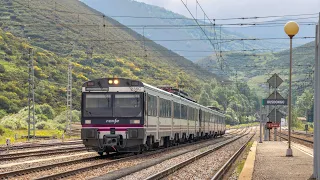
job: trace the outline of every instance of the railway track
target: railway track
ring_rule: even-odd
[[[229,144],[246,135],[246,134],[236,136],[232,137],[220,142],[202,147],[198,147],[188,151],[177,154],[171,154],[165,155],[154,160],[149,160],[141,163],[133,167],[130,167],[111,172],[108,173],[100,177],[93,178],[94,180],[107,179],[132,179],[129,177],[133,176],[136,179],[159,179],[163,178],[181,168],[187,165],[202,157],[215,151],[228,144]],[[170,166],[167,170],[163,168]],[[172,165],[178,162],[178,164],[173,166]],[[158,174],[156,169],[159,169]],[[160,170],[163,169],[163,171]]]
[[[55,155],[57,154],[73,152],[78,151],[82,151],[86,150],[86,148],[82,146],[78,146],[76,147],[63,148],[49,149],[51,150],[34,151],[22,152],[6,154],[1,154],[0,157],[1,160],[4,161],[16,160],[17,159],[30,157],[41,156]]]
[[[313,148],[313,141],[297,137],[293,136],[291,136],[292,140],[293,141],[297,143],[305,145],[309,147]],[[286,140],[288,140],[288,135],[286,134],[281,133],[281,139],[282,138]],[[280,138],[280,135],[278,135],[279,136]]]
[[[36,178],[39,180],[40,179],[56,179],[67,178],[67,177],[76,175],[83,172],[108,166],[114,166],[121,162],[127,162],[132,160],[136,160],[141,158],[159,154],[160,153],[180,148],[182,149],[184,147],[201,143],[212,140],[213,139],[208,139],[210,140],[204,140],[191,143],[187,144],[183,144],[179,146],[175,146],[163,149],[155,150],[156,151],[146,152],[146,153],[133,156],[130,156],[117,159],[109,160],[105,162],[94,163],[93,165],[88,166],[79,168],[72,170],[67,171],[54,174],[48,176]],[[84,160],[78,160],[71,162],[67,162],[58,164],[50,165],[47,167],[33,168],[32,171],[41,171],[41,169],[45,170],[49,168],[56,167],[64,166],[67,165],[80,163]],[[14,174],[19,174],[19,172],[14,172],[10,173],[10,176]],[[91,161],[95,159],[93,158],[87,158],[89,159],[85,161]],[[31,170],[25,170],[23,171],[27,171],[31,172]]]
[[[74,141],[63,142],[55,143],[42,143],[36,144],[36,143],[21,145],[10,146],[9,148],[7,147],[0,147],[0,154],[2,151],[13,150],[28,149],[32,148],[47,147],[58,146],[67,145],[71,145],[82,144],[82,140],[78,140]]]
[[[124,161],[128,161],[136,159],[139,159],[140,157],[151,156],[155,154],[172,150],[179,148],[182,148],[186,146],[195,145],[201,143],[205,143],[206,141],[210,141],[210,139],[208,140],[204,140],[191,143],[187,144],[183,144],[179,146],[175,146],[168,148],[149,152],[135,156],[112,156],[112,160],[111,158],[110,160],[108,156],[99,157],[101,156],[78,159],[64,162],[61,162],[42,166],[34,167],[18,170],[7,172],[0,173],[0,179],[17,178],[22,177],[29,174],[35,173],[39,173],[43,171],[45,172],[54,168],[62,167],[73,166],[88,162],[93,162],[100,159],[104,160],[104,158],[107,158],[106,161],[97,163],[93,163],[93,165],[63,172],[54,174],[50,173],[52,175],[40,177],[37,179],[55,179],[64,178],[75,175],[79,173],[87,171],[105,166],[111,166],[120,162]],[[46,155],[48,154],[47,152]]]
[[[207,150],[202,153],[188,159],[175,165],[164,170],[146,178],[148,180],[156,180],[164,178],[175,172],[200,159],[227,145],[235,141],[248,134],[250,133],[246,133],[234,139],[233,140],[222,144],[217,147]],[[216,180],[217,179],[221,179],[225,173],[230,167],[232,164],[245,148],[248,142],[252,139],[255,134],[255,132],[250,138],[228,161],[214,176],[212,179]]]
[[[12,171],[8,172],[0,173],[0,179],[3,179],[12,178],[28,174],[32,173],[37,172],[48,170],[52,168],[57,167],[66,166],[75,164],[80,163],[92,161],[103,158],[102,156],[98,156],[96,157],[92,157],[80,159],[64,162],[47,165],[36,167],[29,168],[20,170]]]

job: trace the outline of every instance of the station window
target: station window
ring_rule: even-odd
[[[160,101],[160,117],[165,117],[170,118],[171,116],[171,102],[170,100],[166,100],[161,98]]]
[[[147,101],[148,105],[148,116],[157,116],[157,98],[158,97],[154,96],[148,94],[148,103]]]

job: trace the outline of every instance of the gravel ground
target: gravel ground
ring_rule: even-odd
[[[242,138],[228,145],[227,145],[203,158],[179,170],[168,177],[168,179],[191,179],[189,178],[196,179],[211,179],[216,171],[218,171],[220,167],[224,165],[224,164],[242,145],[248,140],[249,136],[246,136]]]
[[[52,159],[51,158],[45,161],[38,162],[34,162],[30,163],[26,162],[22,164],[16,165],[14,165],[10,167],[6,168],[2,168],[0,169],[0,173],[13,171],[25,169],[30,168],[43,166],[53,164],[65,162],[77,159],[82,159],[91,157],[95,157],[98,155],[95,153],[91,153],[93,154],[79,154],[79,156],[74,156],[62,158],[60,158],[59,157],[62,155],[58,156],[55,156],[55,157],[60,159]],[[63,156],[68,156],[65,154],[63,154]]]
[[[172,179],[205,179],[206,177],[204,175],[213,170],[217,170],[224,162],[228,160],[234,152],[240,148],[240,147],[248,137],[246,136],[216,151],[188,166],[178,171],[172,175],[167,178]],[[215,145],[211,145],[206,148],[204,148],[194,151],[188,153],[171,159],[163,162],[159,164],[127,176],[121,179],[124,180],[133,180],[144,179],[167,168],[177,164],[185,160],[200,154],[206,150],[210,149]],[[209,175],[207,178],[210,177],[210,173]]]
[[[144,157],[140,157],[139,159],[130,160],[128,161],[124,161],[114,164],[111,166],[107,166],[97,169],[95,169],[81,173],[79,173],[75,176],[69,177],[69,179],[87,179],[103,175],[108,173],[114,171],[128,167],[134,166],[145,161],[152,159],[161,157],[167,155],[171,153],[179,152],[180,151],[184,151],[188,149],[193,149],[191,148],[199,147],[204,145],[208,145],[209,146],[214,143],[220,142],[224,140],[224,138],[220,138],[222,139],[217,139],[213,141],[205,142],[199,144],[187,146],[188,147],[183,147],[163,152],[153,155],[148,155]]]
[[[4,161],[0,161],[0,165],[10,164],[13,163],[26,162],[41,159],[56,157],[63,156],[61,155],[65,156],[77,154],[82,152],[86,152],[86,150],[76,151],[75,150],[72,152],[62,152],[59,154],[50,155],[36,156],[31,156],[29,157],[16,159],[12,160]]]

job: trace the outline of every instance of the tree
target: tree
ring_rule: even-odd
[[[297,108],[297,115],[300,116],[305,116],[306,111],[311,109],[313,104],[313,95],[310,89],[306,89],[301,96],[297,97],[297,104],[296,102]]]
[[[206,91],[202,90],[199,101],[199,103],[205,106],[209,106],[211,104],[209,95],[208,94]]]

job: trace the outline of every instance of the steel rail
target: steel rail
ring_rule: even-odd
[[[293,136],[290,137],[296,139],[312,144],[314,143],[314,142],[310,140],[305,139]],[[281,133],[281,135],[289,136],[287,134]],[[285,140],[289,140],[285,137],[281,136],[281,137],[282,138],[287,139]],[[280,135],[278,135],[279,137],[280,137]]]
[[[16,177],[28,174],[35,172],[46,171],[44,170],[49,170],[52,168],[60,166],[65,166],[79,163],[92,161],[101,158],[100,156],[98,157],[92,157],[80,159],[69,161],[58,163],[47,165],[36,167],[29,168],[20,170],[12,171],[8,172],[0,173],[0,179],[6,179],[14,177]]]
[[[143,157],[149,156],[163,152],[176,149],[181,148],[188,146],[202,143],[208,141],[213,140],[211,139],[205,139],[207,140],[202,140],[191,143],[183,144],[178,146],[174,146],[167,148],[161,149],[154,151],[146,152],[145,154],[141,154],[133,156],[131,156],[119,159],[101,163],[85,167],[77,169],[64,172],[46,176],[44,177],[38,178],[37,180],[57,179],[65,178],[71,176],[76,175],[79,173],[88,171],[93,169],[97,169],[103,167],[112,165],[123,161],[127,161],[140,158]]]
[[[8,147],[4,146],[0,147],[0,152],[3,151],[7,151],[8,149],[10,150],[25,149],[34,148],[43,147],[60,146],[67,145],[71,145],[82,144],[82,141],[80,140],[78,141],[72,141],[64,142],[54,143],[46,144],[48,143],[34,144],[28,144],[24,145],[10,146]]]
[[[235,141],[248,134],[249,133],[244,133],[246,134],[241,135],[237,137],[236,137],[230,141],[224,143],[218,146],[201,153],[186,160],[178,164],[168,168],[160,172],[146,178],[148,180],[156,180],[161,179],[169,175],[186,166],[207,155],[212,153],[217,150]]]
[[[71,148],[63,148],[47,150],[37,151],[24,152],[16,153],[6,154],[2,154],[0,155],[0,159],[3,161],[13,160],[22,158],[31,157],[43,156],[52,155],[63,153],[73,152],[78,151],[83,151],[87,149],[84,147],[73,147]]]
[[[238,158],[241,153],[245,150],[248,145],[248,144],[252,139],[256,133],[256,131],[243,146],[235,153],[233,155],[218,171],[212,178],[211,180],[216,180],[223,179],[224,176],[228,171],[232,165]]]

